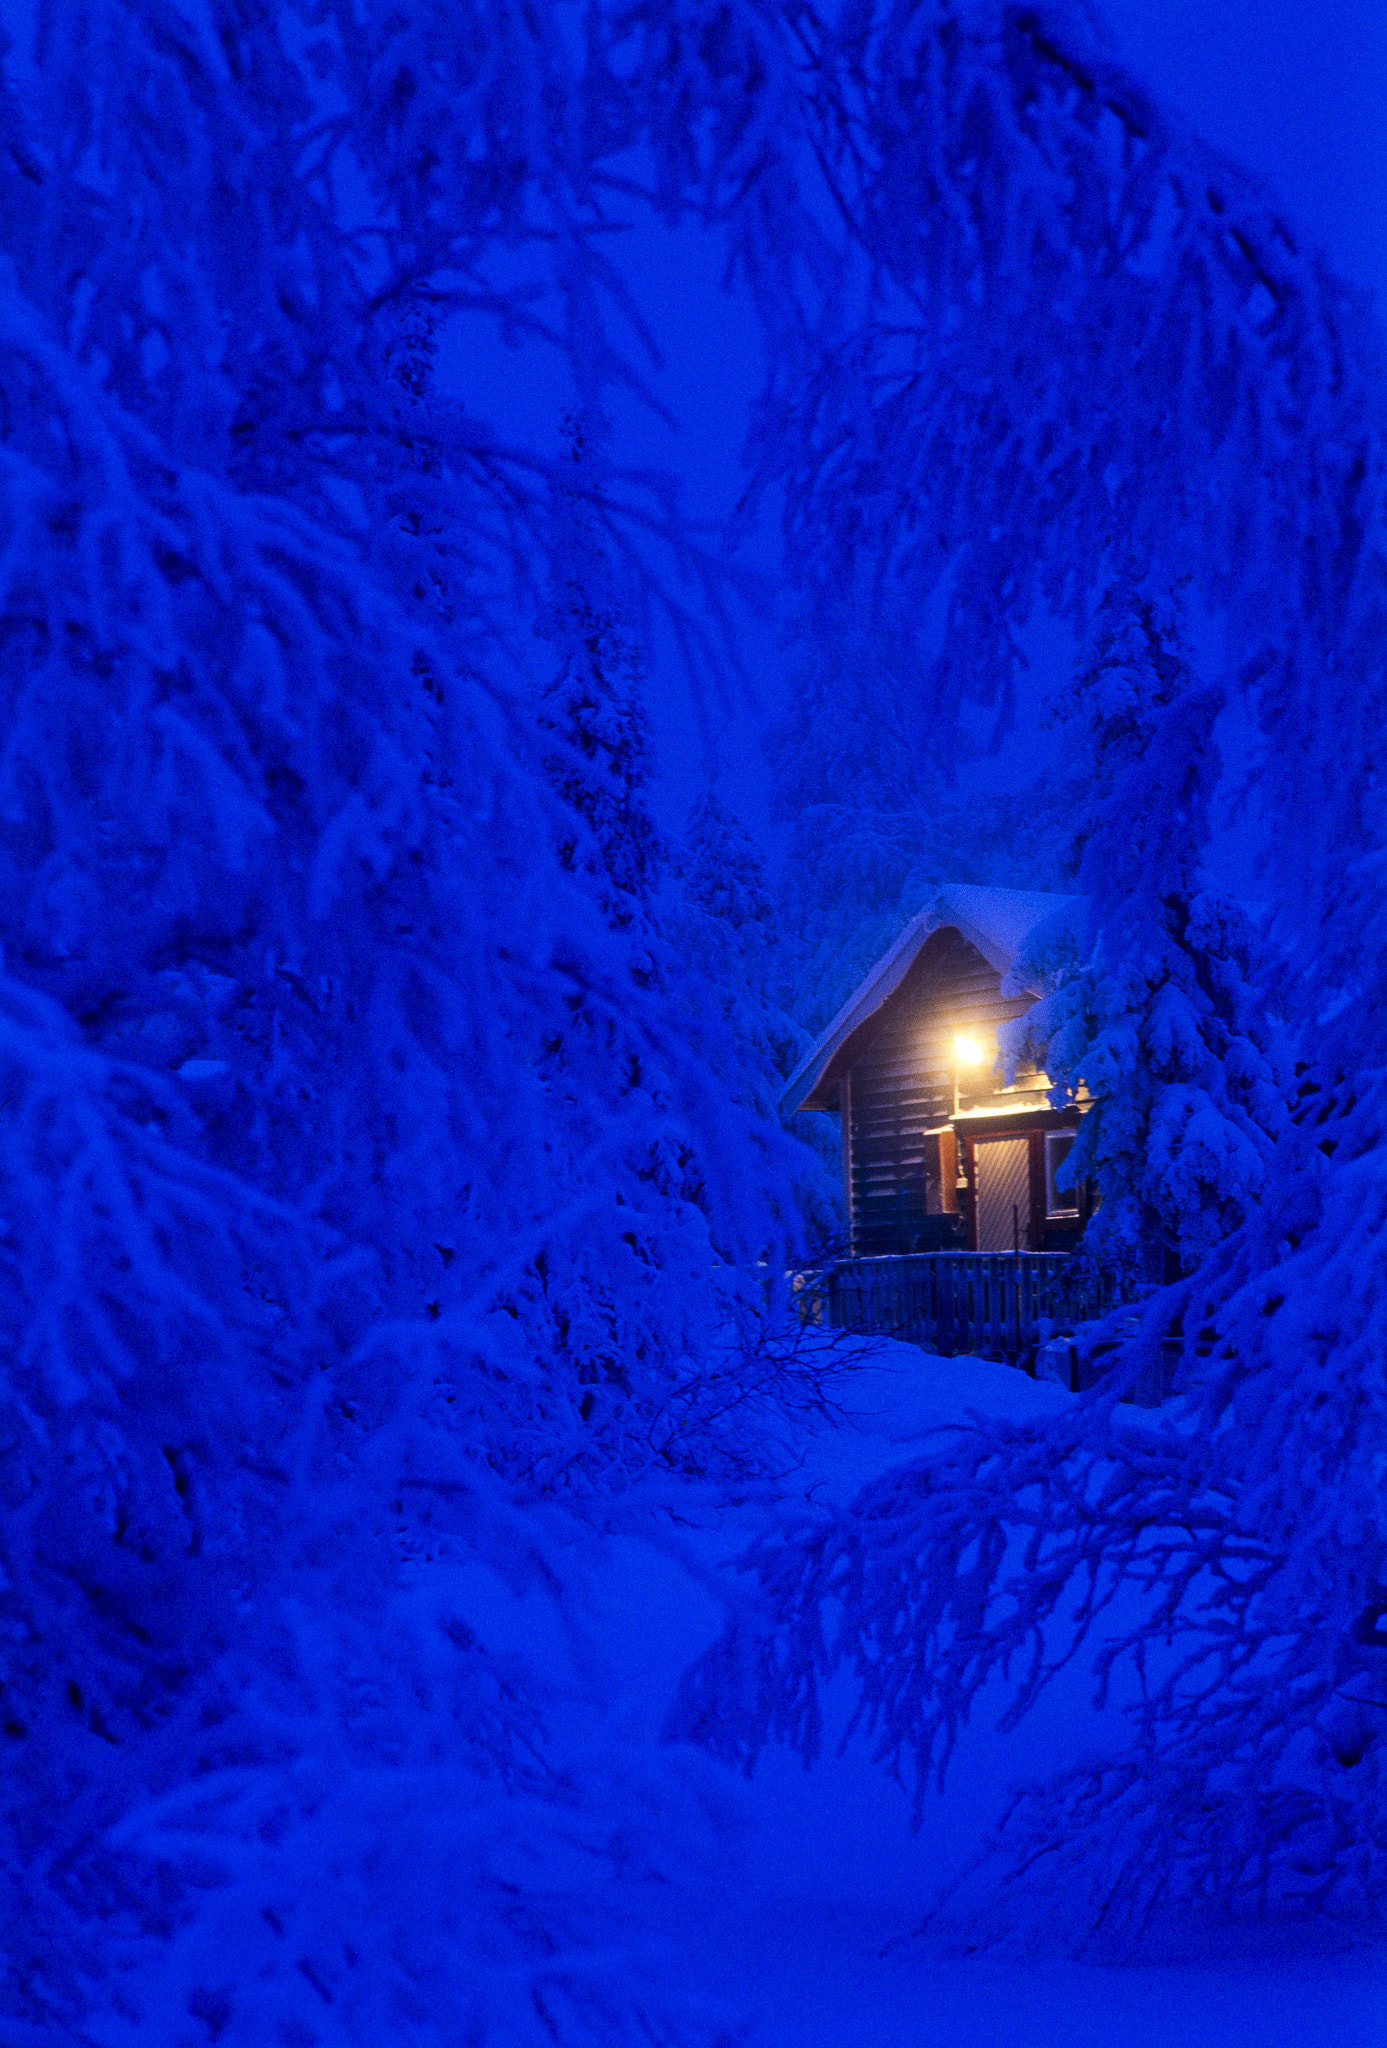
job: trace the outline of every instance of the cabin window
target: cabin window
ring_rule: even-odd
[[[1078,1213],[1078,1192],[1076,1188],[1061,1190],[1056,1186],[1056,1174],[1072,1150],[1076,1135],[1073,1131],[1048,1132],[1045,1136],[1045,1163],[1046,1213],[1048,1218],[1076,1217]]]

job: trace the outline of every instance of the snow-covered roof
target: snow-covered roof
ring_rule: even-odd
[[[956,928],[1001,975],[1010,971],[1027,937],[1049,917],[1079,907],[1082,897],[960,884],[941,884],[935,888],[927,905],[908,924],[894,944],[858,986],[793,1073],[782,1092],[781,1109],[786,1115],[802,1107],[823,1083],[839,1052],[901,985],[928,939],[939,929]]]

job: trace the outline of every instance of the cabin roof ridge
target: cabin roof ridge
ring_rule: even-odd
[[[783,1115],[797,1111],[820,1086],[841,1048],[877,1013],[903,983],[927,941],[938,931],[955,928],[1000,975],[1010,971],[1026,938],[1043,921],[1067,906],[1081,904],[1081,896],[956,883],[935,884],[924,904],[846,1000],[787,1080],[779,1101]]]

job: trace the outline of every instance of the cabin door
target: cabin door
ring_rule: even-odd
[[[1029,1245],[1031,1206],[1030,1179],[1030,1143],[1026,1137],[977,1141],[974,1147],[977,1227],[976,1249],[981,1252],[1010,1252],[1015,1248],[1017,1223],[1021,1249]]]

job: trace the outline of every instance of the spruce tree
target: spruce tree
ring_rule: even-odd
[[[929,701],[928,664],[897,603],[858,595],[801,637],[805,654],[790,683],[788,709],[767,730],[764,744],[771,768],[773,816],[790,827],[779,893],[787,1006],[812,1035],[822,1028],[941,881],[1042,888],[1053,882],[1053,862],[1026,827],[1036,807],[1034,792],[978,798],[962,794],[953,772],[971,758],[967,744]]]
[[[645,911],[659,872],[660,838],[647,804],[654,757],[644,693],[647,664],[629,623],[603,526],[602,450],[610,432],[599,413],[566,413],[563,424],[564,455],[551,492],[551,597],[535,630],[553,646],[557,665],[539,700],[544,772],[572,815],[560,834],[558,853],[564,867],[596,880],[606,916],[616,929],[625,929]]]
[[[1087,901],[1086,923],[1039,930],[1012,977],[1018,987],[1046,980],[1050,992],[1005,1033],[1008,1057],[1032,1056],[1056,1083],[1056,1104],[1073,1102],[1083,1087],[1092,1101],[1061,1174],[1067,1184],[1093,1179],[1102,1201],[1084,1236],[1089,1254],[1152,1281],[1190,1271],[1244,1219],[1260,1196],[1272,1147],[1287,1127],[1289,1078],[1283,1035],[1266,1013],[1266,971],[1247,909],[1203,885],[1198,871],[1219,764],[1213,731],[1220,700],[1194,678],[1175,593],[1125,571],[1110,583],[1072,681],[1054,702],[1053,716],[1064,728],[1076,802],[1065,821],[1066,866]]]
[[[786,1080],[809,1046],[809,1036],[777,999],[786,968],[784,940],[777,909],[758,851],[740,820],[709,785],[696,800],[674,857],[674,874],[662,921],[671,946],[709,991],[725,1033],[709,1054],[733,1096],[767,1119],[778,1119],[778,1098]],[[817,1242],[842,1236],[837,1136],[823,1131],[817,1118],[809,1131],[797,1124],[795,1134],[807,1147],[798,1177],[798,1201],[804,1224]]]
[[[695,801],[675,857],[677,883],[666,919],[672,942],[713,991],[737,1053],[737,1069],[728,1079],[741,1096],[772,1112],[779,1082],[788,1076],[806,1043],[804,1035],[774,1002],[771,993],[778,939],[775,908],[759,855],[744,826],[710,786]]]

